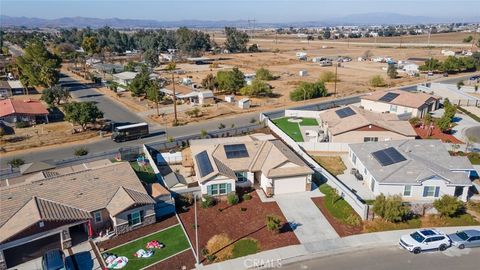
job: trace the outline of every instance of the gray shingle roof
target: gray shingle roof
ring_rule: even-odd
[[[456,172],[453,170],[469,170],[474,171],[473,167],[466,157],[451,157],[447,150],[441,141],[437,140],[399,140],[401,141],[373,142],[354,144],[349,145],[352,151],[376,180],[381,183],[400,184],[419,184],[423,181],[433,177],[440,177],[444,179],[452,185],[471,185],[468,175],[462,172]],[[407,160],[386,166],[381,166],[379,162],[372,156],[373,152],[391,147],[399,151]]]

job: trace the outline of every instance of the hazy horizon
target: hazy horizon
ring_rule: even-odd
[[[480,18],[480,1],[449,1],[427,0],[420,1],[400,0],[393,2],[389,0],[366,1],[358,0],[341,1],[305,0],[296,1],[290,0],[208,0],[204,1],[180,0],[144,0],[138,1],[116,0],[85,0],[81,1],[75,0],[52,1],[6,0],[1,2],[1,15],[20,17],[22,16],[49,19],[56,19],[64,17],[114,18],[127,19],[138,19],[164,21],[200,20],[208,21],[229,20],[229,21],[254,19],[258,22],[272,22],[319,21],[337,18],[355,14],[370,13],[393,13],[412,16],[421,16],[444,19]]]

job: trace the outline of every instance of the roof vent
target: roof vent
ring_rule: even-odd
[[[83,192],[79,192],[79,193],[76,194],[80,196],[83,195]]]
[[[14,197],[10,196],[6,198],[9,200],[14,199],[12,198]]]

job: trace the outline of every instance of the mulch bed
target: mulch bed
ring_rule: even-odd
[[[142,237],[173,225],[178,224],[178,220],[174,214],[173,216],[167,217],[163,219],[158,221],[154,224],[139,228],[130,232],[123,234],[117,236],[111,239],[98,243],[97,244],[100,250],[100,251],[110,249],[117,246],[125,243]]]
[[[260,201],[256,192],[251,192],[252,199],[247,201],[242,201],[238,204],[230,207],[225,201],[221,201],[211,208],[204,209],[197,205],[199,241],[199,249],[203,249],[210,238],[217,234],[226,233],[233,242],[237,241],[243,238],[249,237],[257,240],[261,251],[273,249],[286,246],[299,244],[299,241],[290,227],[277,204],[274,202],[264,203]],[[194,213],[193,205],[185,212],[179,214],[181,220],[194,247],[195,246]],[[281,218],[283,226],[280,234],[275,234],[267,230],[265,223],[266,216],[270,214],[275,214]],[[246,211],[241,211],[241,208],[246,208]],[[208,263],[204,259],[202,263]]]
[[[152,270],[156,269],[161,270],[166,270],[164,269],[173,270],[177,270],[184,269],[183,266],[186,266],[185,270],[186,269],[194,269],[195,265],[195,259],[193,255],[192,250],[189,249],[173,257],[161,262],[154,265],[146,269]]]
[[[457,138],[450,134],[443,133],[439,128],[435,127],[432,129],[431,134],[430,136],[427,135],[428,129],[419,127],[414,127],[414,129],[418,136],[422,138],[423,139],[439,139],[443,142],[448,142],[458,144],[463,144],[463,142],[457,139]]]
[[[316,198],[312,198],[312,200],[335,230],[339,235],[341,237],[343,237],[357,234],[361,234],[363,231],[363,227],[362,225],[358,226],[353,226],[344,224],[336,219],[336,218],[332,216],[325,206],[323,200],[325,199],[321,197],[314,197]]]

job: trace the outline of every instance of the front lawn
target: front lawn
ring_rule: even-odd
[[[141,181],[148,183],[153,183],[157,182],[157,179],[152,167],[148,164],[145,166],[139,166],[138,162],[134,161],[132,162],[130,162],[131,168],[132,167]]]
[[[298,118],[302,120],[299,123],[287,121],[292,118],[290,117],[286,117],[282,118],[273,120],[273,123],[276,125],[289,136],[294,140],[297,142],[304,142],[303,137],[300,130],[300,126],[318,126],[318,123],[316,119],[312,118]]]
[[[364,232],[368,233],[377,232],[396,230],[398,230],[420,228],[422,227],[422,221],[418,218],[411,219],[407,221],[403,222],[394,223],[392,222],[385,221],[379,218],[372,221],[366,221],[364,225]]]
[[[341,158],[342,157],[336,156],[312,156],[312,157],[318,164],[324,168],[333,175],[337,176],[338,175],[343,174],[346,169],[347,169],[344,163]]]
[[[236,242],[234,246],[233,251],[232,257],[235,258],[241,257],[257,253],[259,250],[258,243],[255,239],[247,238],[246,239],[242,239]]]
[[[340,221],[346,222],[348,218],[352,215],[356,215],[356,213],[350,205],[344,200],[342,198],[334,200],[335,199],[334,194],[335,190],[331,187],[324,183],[319,188],[322,193],[325,194],[324,201],[325,206],[330,213],[337,219],[342,220]]]
[[[176,226],[136,240],[127,244],[108,250],[107,253],[112,253],[118,256],[126,256],[128,259],[128,263],[126,267],[121,269],[130,270],[128,269],[137,270],[160,261],[175,254],[190,248],[189,243],[180,225],[176,225]],[[154,254],[148,258],[138,258],[132,255],[140,249],[146,250],[146,244],[152,240],[156,240],[164,244],[166,246],[161,249],[154,249]]]

